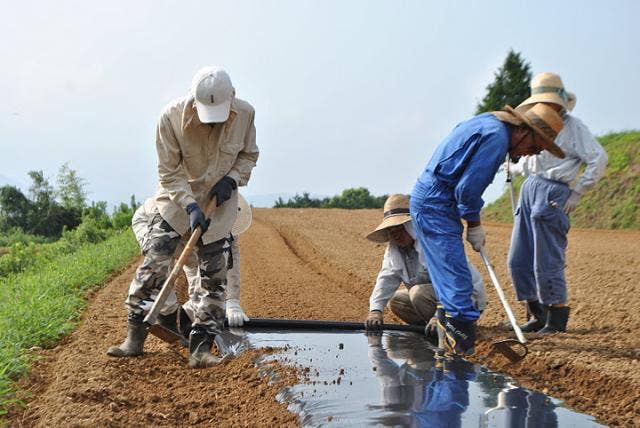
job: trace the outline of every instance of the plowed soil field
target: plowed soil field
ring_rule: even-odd
[[[44,351],[31,376],[22,383],[29,393],[26,409],[14,409],[8,422],[14,426],[296,426],[297,418],[274,400],[282,384],[296,381],[292,373],[285,373],[280,383],[268,384],[252,363],[257,351],[249,352],[224,365],[205,370],[186,370],[185,355],[150,337],[142,357],[122,360],[106,357],[105,350],[122,339],[127,321],[123,303],[135,263],[95,293],[78,330],[55,348]],[[510,364],[502,356],[489,354],[492,340],[510,335],[503,325],[506,318],[478,255],[468,248],[472,260],[484,275],[490,302],[480,321],[480,338],[475,361],[512,375],[524,386],[540,390],[565,401],[573,409],[595,415],[600,422],[613,426],[640,426],[640,232],[574,230],[570,232],[567,270],[572,311],[568,333],[545,337],[530,336],[530,353],[520,364]],[[385,247],[369,242],[362,236],[380,221],[380,211],[369,210],[256,209],[252,227],[241,239],[242,275],[242,305],[249,316],[264,317],[351,320],[363,320],[368,311],[368,299]],[[511,225],[488,224],[488,252],[519,319],[524,320],[524,309],[515,302],[505,269]],[[399,322],[386,312],[385,322]]]

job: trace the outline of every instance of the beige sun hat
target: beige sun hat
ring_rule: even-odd
[[[252,220],[252,213],[251,208],[249,204],[245,198],[238,192],[238,214],[234,223],[231,230],[231,234],[236,237],[246,231],[250,227]]]
[[[544,72],[535,76],[532,80],[530,85],[531,89],[531,96],[521,103],[518,107],[535,103],[544,102],[557,104],[568,110],[572,110],[575,106],[576,102],[576,98],[575,94],[566,91],[560,76],[554,73]]]
[[[382,243],[389,241],[389,228],[400,225],[401,225],[412,220],[409,213],[409,196],[402,194],[391,194],[385,202],[383,210],[383,221],[377,226],[375,230],[369,233],[366,237],[368,239],[375,242]]]
[[[557,157],[564,158],[566,154],[553,142],[564,126],[563,120],[557,112],[551,107],[542,103],[538,103],[529,108],[517,110],[507,105],[503,111],[491,112],[500,120],[516,126],[520,126],[524,125],[530,128],[540,137],[543,142],[543,149],[547,150]]]

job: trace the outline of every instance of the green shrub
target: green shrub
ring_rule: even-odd
[[[0,276],[4,276],[13,273],[17,273],[22,271],[32,264],[36,257],[36,245],[33,243],[25,244],[21,242],[17,242],[10,247],[9,253],[1,257],[0,258]]]

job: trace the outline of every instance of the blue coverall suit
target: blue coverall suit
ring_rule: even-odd
[[[499,167],[504,160],[510,144],[510,127],[490,113],[485,113],[459,124],[439,146],[412,190],[410,201],[410,210],[432,282],[445,311],[449,316],[465,321],[478,320],[480,313],[473,305],[471,297],[473,289],[462,240],[463,225],[461,219],[479,222],[481,209],[484,203],[481,196],[494,177]]]

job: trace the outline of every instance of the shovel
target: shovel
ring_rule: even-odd
[[[156,324],[158,316],[162,307],[173,290],[175,281],[196,245],[202,234],[201,226],[197,226],[193,232],[175,264],[174,265],[170,274],[165,281],[150,310],[144,319],[144,323],[148,328],[149,332],[167,343],[174,344],[176,343],[182,346],[189,346],[186,338],[178,333]],[[216,197],[212,197],[205,208],[205,213],[210,213],[207,218],[211,217],[215,208]]]
[[[518,340],[512,339],[501,340],[493,343],[492,347],[503,355],[513,363],[520,361],[527,355],[528,351],[526,344],[526,340],[521,330],[517,324],[516,320],[499,283],[496,275],[485,251],[484,246],[480,250],[480,254],[492,280],[494,286]]]

